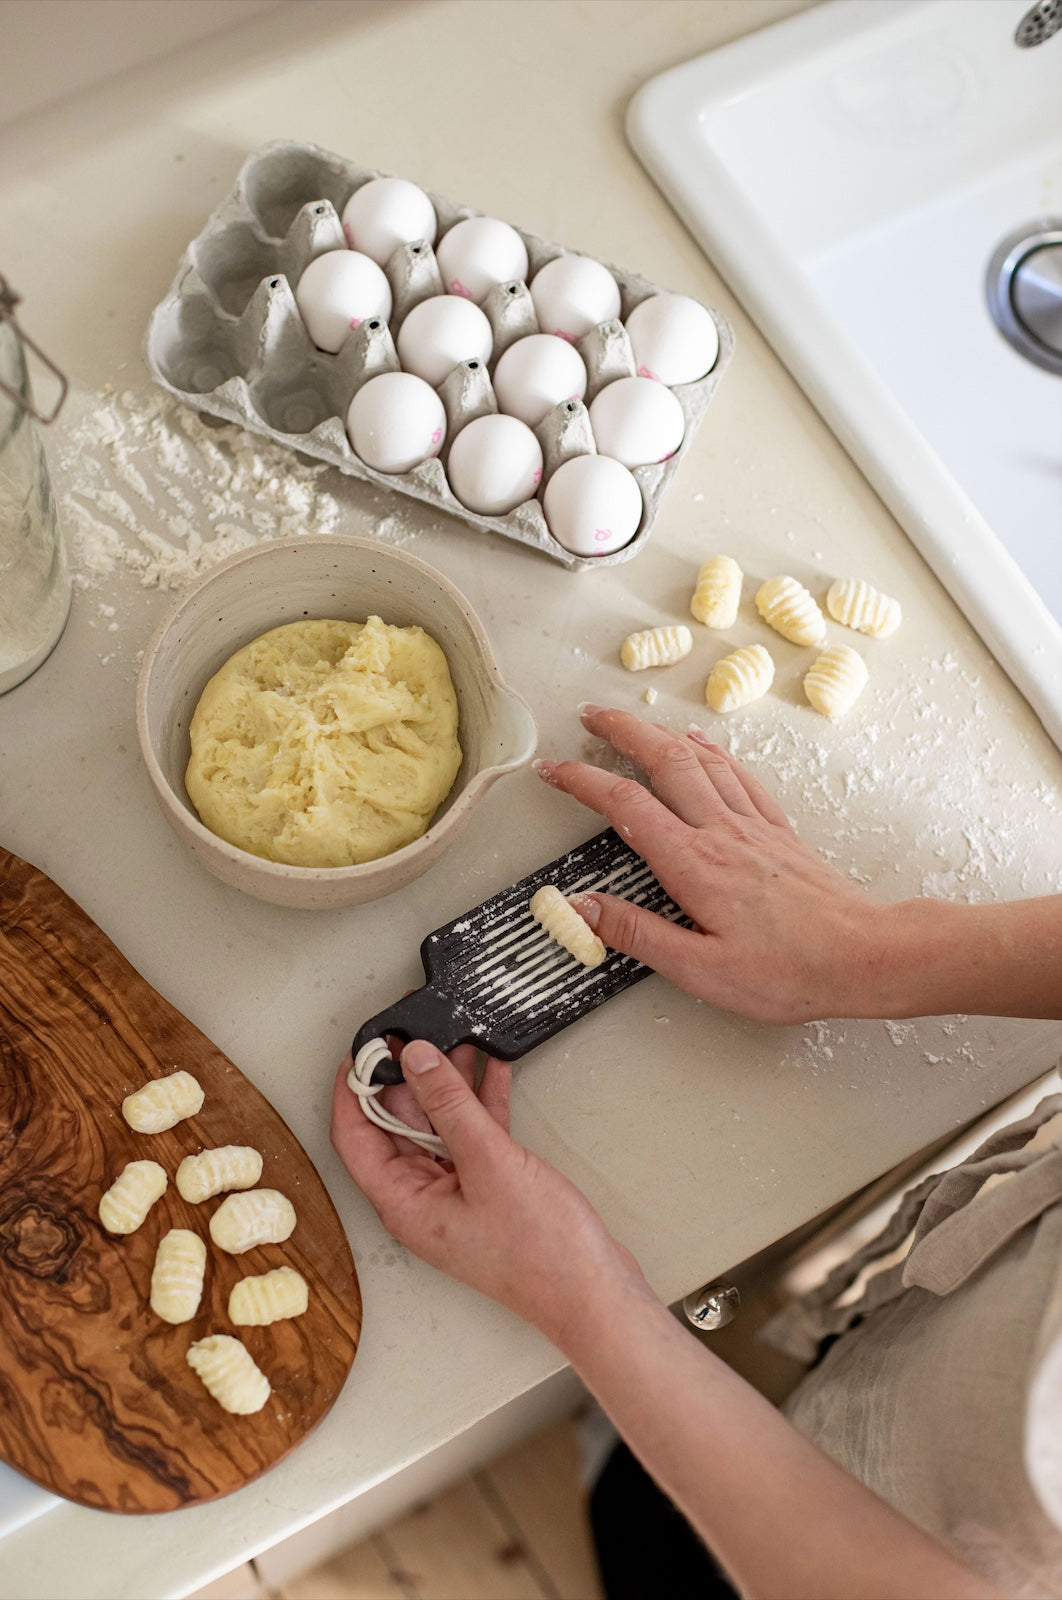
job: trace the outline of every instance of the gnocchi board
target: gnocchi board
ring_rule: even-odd
[[[89,917],[42,872],[0,848],[0,1457],[51,1492],[96,1509],[132,1513],[162,1512],[214,1499],[248,1483],[288,1454],[326,1414],[342,1388],[358,1348],[362,1299],[350,1248],[336,1211],[311,1161],[275,1110],[228,1058],[147,983]],[[181,1200],[172,1179],[182,1156],[225,1143],[251,1143],[264,1154],[262,1186],[275,1187],[291,1198],[299,1220],[289,1241],[228,1257],[209,1241],[208,1218],[223,1197],[195,1206]],[[184,1359],[191,1341],[212,1332],[238,1334],[274,1389],[262,1412],[231,1417],[212,1399]],[[192,1322],[173,1328],[151,1313],[148,1298],[155,1247],[173,1225],[198,1231],[207,1243],[207,1274],[201,1310]],[[284,1264],[297,1268],[309,1283],[309,1309],[302,1317],[263,1328],[232,1328],[225,1313],[229,1292],[239,1278]],[[206,1092],[202,1112],[163,1134],[135,1134],[120,1115],[124,1095],[179,1066],[193,1073]],[[171,1177],[170,1186],[136,1234],[115,1238],[103,1230],[96,1212],[99,1197],[129,1159],[156,1159]]]

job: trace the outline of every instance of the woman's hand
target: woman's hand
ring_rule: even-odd
[[[515,1142],[508,1133],[509,1066],[493,1059],[487,1062],[477,1095],[471,1086],[472,1050],[462,1046],[451,1061],[425,1041],[413,1041],[401,1051],[406,1087],[392,1092],[408,1097],[399,1114],[411,1120],[409,1099],[445,1142],[453,1161],[443,1164],[404,1139],[393,1137],[363,1116],[359,1099],[347,1088],[348,1057],[340,1067],[334,1086],[331,1140],[349,1172],[371,1202],[389,1233],[423,1260],[503,1304],[532,1323],[563,1349],[566,1330],[577,1324],[588,1296],[610,1291],[650,1295],[634,1258],[611,1237],[597,1213],[577,1188],[552,1167]]]
[[[623,900],[600,894],[578,896],[574,905],[607,945],[639,959],[688,992],[737,1013],[766,1022],[791,1023],[830,1015],[881,1016],[879,979],[890,912],[826,864],[801,843],[778,804],[738,761],[697,733],[684,737],[624,712],[585,707],[583,724],[646,772],[652,789],[578,762],[539,762],[539,775],[606,818],[651,867],[666,890],[697,924],[697,931],[686,930]]]

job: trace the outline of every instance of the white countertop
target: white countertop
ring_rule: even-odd
[[[584,698],[641,709],[647,678],[620,669],[617,646],[631,628],[684,617],[695,568],[708,552],[730,550],[750,574],[865,575],[904,603],[903,631],[870,651],[871,683],[857,711],[835,728],[800,702],[801,653],[777,639],[778,692],[725,725],[735,749],[781,797],[808,840],[886,899],[925,891],[981,900],[1057,890],[1062,762],[1031,713],[675,220],[623,142],[622,110],[647,75],[795,7],[673,1],[336,5],[307,0],[0,133],[3,270],[25,296],[25,325],[73,377],[74,396],[48,441],[53,464],[106,384],[147,392],[140,341],[179,257],[252,148],[278,137],[306,138],[718,305],[736,325],[737,355],[667,497],[647,551],[633,563],[583,575],[335,476],[344,532],[367,535],[394,512],[406,546],[453,578],[484,620],[504,672],[535,709],[543,754],[596,753],[574,715]],[[154,807],[132,723],[136,656],[172,598],[121,569],[80,589],[62,643],[36,676],[0,700],[0,840],[48,873],[85,908],[137,967],[267,1093],[317,1163],[350,1234],[365,1297],[363,1344],[342,1397],[312,1439],[261,1481],[211,1507],[135,1520],[63,1506],[3,1541],[0,1594],[11,1597],[180,1595],[430,1451],[556,1369],[557,1353],[509,1315],[415,1262],[386,1236],[328,1148],[327,1115],[332,1072],[360,1021],[420,980],[416,951],[423,934],[596,830],[597,822],[525,771],[500,782],[443,864],[391,900],[336,914],[282,912],[222,887],[193,864]],[[534,1054],[515,1073],[514,1131],[580,1183],[668,1301],[739,1261],[1052,1065],[1062,1047],[1058,1024],[969,1019],[760,1027],[712,1011],[651,978]],[[717,652],[702,634],[686,663],[651,677],[661,694],[653,714],[681,728],[705,713],[702,682]],[[747,641],[766,635],[745,615]]]

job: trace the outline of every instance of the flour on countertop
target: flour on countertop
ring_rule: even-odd
[[[320,481],[331,469],[320,463],[306,463],[293,451],[231,424],[213,425],[162,390],[107,394],[67,435],[57,458],[64,477],[63,516],[70,538],[75,583],[84,590],[121,567],[133,569],[146,587],[177,590],[235,552],[267,540],[337,532],[341,507]],[[403,537],[397,517],[379,523],[375,534],[393,544]]]

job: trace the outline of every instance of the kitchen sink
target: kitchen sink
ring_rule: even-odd
[[[1040,24],[1054,8],[1015,0],[832,0],[669,71],[646,83],[628,108],[628,136],[638,156],[1055,740],[1062,747],[1062,361],[1051,362],[1051,344],[1062,332],[1062,34]],[[1032,10],[1038,44],[1020,48],[1014,36]]]

